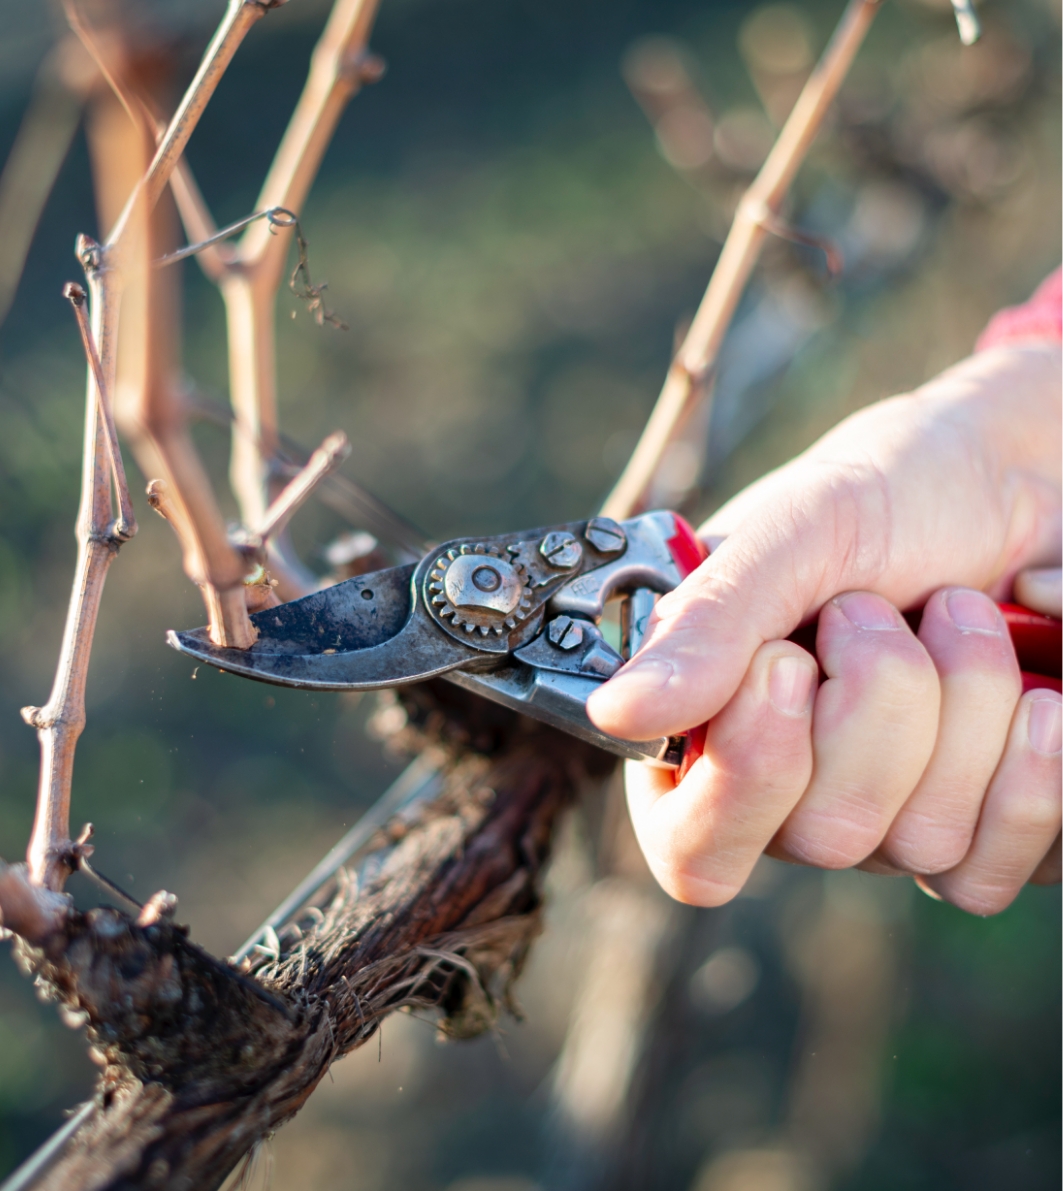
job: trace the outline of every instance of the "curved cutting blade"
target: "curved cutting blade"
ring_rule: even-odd
[[[210,643],[207,628],[168,633],[167,642],[180,652],[232,673],[280,685],[327,690],[367,690],[404,684],[482,661],[484,655],[441,632],[418,608],[412,584],[416,563],[353,578],[310,596],[258,612],[250,617],[260,636],[249,650],[220,647]]]

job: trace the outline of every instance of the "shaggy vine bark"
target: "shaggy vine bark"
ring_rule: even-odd
[[[511,989],[540,926],[540,879],[556,821],[582,786],[612,769],[612,759],[563,735],[493,707],[444,684],[431,684],[406,696],[412,724],[401,731],[406,748],[442,747],[447,755],[443,792],[411,823],[395,821],[378,835],[380,867],[361,889],[354,874],[341,873],[326,904],[303,915],[276,957],[261,954],[235,971],[195,946],[173,918],[173,898],[156,894],[135,919],[115,909],[67,910],[36,939],[20,944],[20,963],[57,1002],[69,1024],[86,1024],[93,1059],[101,1066],[96,1112],[37,1186],[50,1189],[211,1188],[218,1186],[253,1144],[296,1113],[335,1060],[372,1037],[385,1015],[400,1008],[440,1011],[440,1029],[452,1037],[470,1037],[492,1027],[503,1007],[517,1013]]]

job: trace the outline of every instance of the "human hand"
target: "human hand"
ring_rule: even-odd
[[[711,519],[702,532],[720,546],[686,582],[659,602],[645,646],[589,703],[590,716],[606,731],[636,739],[674,733],[711,719],[704,755],[676,789],[671,774],[630,765],[627,786],[635,827],[652,869],[669,893],[697,904],[719,904],[738,892],[761,851],[830,869],[855,865],[924,875],[924,886],[977,913],[1001,910],[1036,870],[1059,830],[1060,699],[1043,689],[1021,697],[1018,670],[1002,619],[987,594],[1007,595],[1020,568],[1059,560],[1059,352],[1030,346],[995,350],[970,359],[910,396],[881,403],[848,419],[802,456],[741,494]],[[784,637],[819,612],[817,652],[828,681],[816,692],[816,661]],[[928,604],[916,636],[895,609]],[[1036,874],[1051,879],[1050,860]]]

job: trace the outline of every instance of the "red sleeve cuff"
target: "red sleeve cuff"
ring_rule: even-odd
[[[1038,339],[1060,343],[1063,339],[1063,270],[1057,268],[1038,288],[1030,299],[1022,305],[1005,308],[994,315],[977,341],[976,351],[1025,340]]]

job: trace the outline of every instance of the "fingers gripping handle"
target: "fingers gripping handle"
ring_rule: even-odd
[[[1001,603],[1000,607],[1009,631],[1022,672],[1023,691],[1041,688],[1061,691],[1061,654],[1063,650],[1063,622],[1013,603]],[[675,514],[675,533],[668,541],[669,551],[684,579],[708,556],[708,549],[685,520]],[[682,780],[693,764],[703,754],[708,723],[690,729],[675,740],[675,748],[669,750],[671,755],[681,755],[682,759],[678,767],[677,780]],[[791,637],[807,648],[809,644],[810,629],[806,626]],[[919,621],[917,612],[910,620]]]

